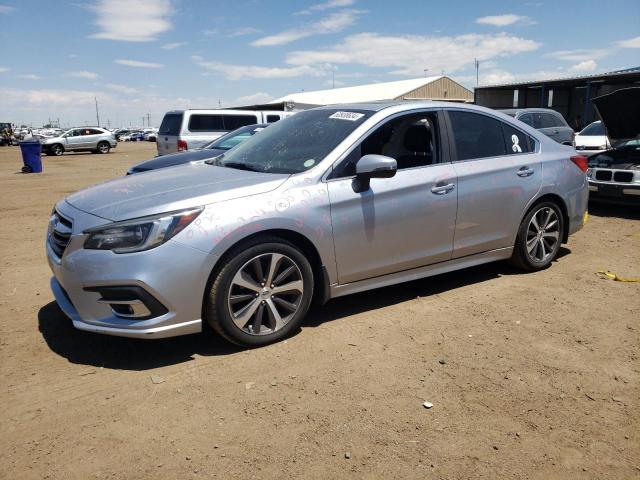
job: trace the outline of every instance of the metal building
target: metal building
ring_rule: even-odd
[[[330,89],[324,90],[294,93],[287,95],[265,105],[256,105],[241,107],[248,108],[297,110],[332,104],[389,100],[444,100],[458,102],[473,102],[473,92],[446,76],[433,76],[421,78]]]
[[[508,108],[551,108],[561,113],[574,129],[579,130],[597,118],[591,99],[620,89],[640,85],[640,67],[636,67],[602,74],[577,77],[556,79],[478,87],[475,91],[475,103],[479,105],[497,109]]]

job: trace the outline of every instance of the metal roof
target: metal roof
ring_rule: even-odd
[[[294,93],[285,96],[270,103],[293,102],[297,104],[318,105],[322,105],[359,102],[369,102],[381,100],[392,100],[423,86],[443,78],[443,76],[433,76],[420,78],[356,86],[306,92]]]
[[[575,83],[586,82],[613,77],[624,77],[628,75],[640,75],[640,66],[636,67],[608,72],[595,74],[571,77],[572,76],[554,78],[542,79],[527,81],[499,84],[483,85],[476,88],[478,90],[492,88],[505,88],[521,86],[546,84],[550,83],[567,82]]]

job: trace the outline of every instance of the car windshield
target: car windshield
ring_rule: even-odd
[[[262,172],[295,174],[308,170],[319,163],[342,141],[368,118],[372,115],[373,111],[353,109],[323,109],[307,110],[273,124],[259,135],[255,135],[222,156],[218,157],[212,164]]]
[[[604,136],[605,134],[604,125],[600,122],[594,122],[583,129],[579,134],[581,136]]]

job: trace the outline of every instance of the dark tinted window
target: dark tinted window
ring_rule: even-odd
[[[242,143],[218,158],[221,165],[227,165],[231,168],[248,168],[254,170],[277,173],[298,173],[309,169],[321,162],[330,152],[352,132],[371,116],[373,112],[366,110],[313,109],[301,112],[275,123]]]
[[[195,132],[196,131],[220,131],[225,130],[223,120],[223,116],[219,114],[194,114],[190,116],[188,127],[189,131]]]
[[[223,115],[224,130],[231,131],[244,126],[255,124],[257,123],[257,117],[254,115]]]
[[[485,115],[468,112],[454,111],[450,111],[449,114],[452,127],[455,146],[458,160],[464,160],[476,158],[492,157],[506,154],[506,149],[502,131],[501,122]]]
[[[519,117],[518,119],[526,124],[530,126],[533,126],[533,120],[532,115],[527,113]]]
[[[507,148],[507,153],[511,154],[526,153],[532,152],[535,144],[531,137],[506,123],[501,122],[505,141]]]
[[[384,155],[395,159],[399,170],[430,165],[437,162],[438,142],[436,114],[431,113],[408,114],[391,120],[377,128],[356,146],[334,171],[330,178],[340,178],[354,176],[356,172],[356,163],[363,155],[374,154]]]
[[[100,135],[106,133],[100,130],[94,129],[90,129],[88,134],[91,135]]]
[[[164,117],[158,133],[162,135],[179,135],[181,127],[183,115],[181,113],[177,114],[166,114]]]
[[[280,120],[280,116],[278,115],[267,115],[267,123],[272,123],[277,121]]]

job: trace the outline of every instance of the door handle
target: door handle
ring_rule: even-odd
[[[534,170],[530,168],[525,166],[526,167],[522,167],[517,171],[517,175],[521,177],[527,177],[533,175],[534,171]]]
[[[447,193],[451,191],[456,187],[453,183],[448,183],[450,184],[441,185],[437,185],[431,188],[431,192],[438,195],[442,195]]]

